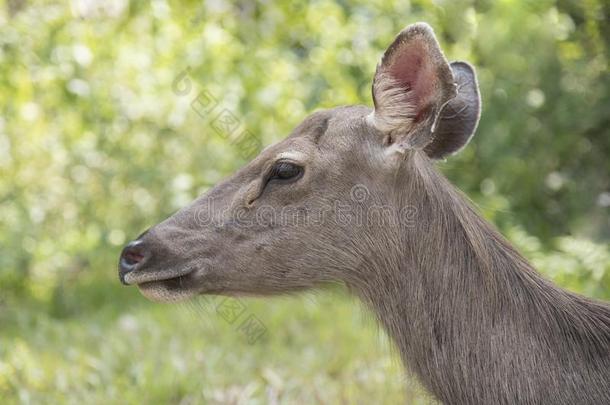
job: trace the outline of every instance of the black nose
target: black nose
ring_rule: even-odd
[[[125,246],[121,254],[119,262],[119,278],[122,283],[126,285],[125,276],[129,273],[142,266],[148,257],[145,243],[140,240],[135,240]]]

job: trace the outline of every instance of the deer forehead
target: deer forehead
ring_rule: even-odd
[[[298,125],[294,129],[288,137],[279,143],[267,146],[260,152],[259,159],[266,161],[292,160],[298,163],[307,163],[312,161],[315,154],[319,152],[328,151],[329,149],[344,150],[351,149],[347,146],[361,142],[362,140],[358,133],[363,130],[362,126],[369,126],[364,120],[365,115],[370,113],[370,109],[362,106],[348,106],[325,110],[317,111],[306,118]]]

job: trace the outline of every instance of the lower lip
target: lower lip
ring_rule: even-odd
[[[134,285],[134,284],[139,285],[149,283],[161,282],[165,281],[176,280],[189,274],[194,270],[190,268],[187,268],[172,274],[161,274],[163,273],[151,274],[143,273],[135,275],[131,273],[125,274],[125,280],[127,284]]]

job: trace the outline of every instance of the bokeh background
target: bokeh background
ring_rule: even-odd
[[[402,371],[389,343],[373,322],[340,287],[290,298],[240,300],[243,316],[254,315],[266,329],[254,343],[235,321],[222,316],[220,298],[177,305],[147,303],[135,289],[119,286],[115,265],[122,244],[167,216],[249,160],[261,147],[280,140],[312,110],[344,104],[370,104],[370,85],[376,62],[396,33],[409,23],[424,20],[433,26],[449,59],[465,59],[477,66],[484,107],[478,132],[466,150],[439,166],[546,276],[568,289],[596,298],[610,299],[610,147],[609,4],[603,0],[353,1],[274,2],[77,0],[63,2],[10,0],[0,6],[0,396],[2,403],[323,403],[425,403],[429,400]],[[224,127],[214,118],[222,112]]]

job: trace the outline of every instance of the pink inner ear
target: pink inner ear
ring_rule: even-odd
[[[390,64],[389,71],[390,75],[409,91],[414,103],[414,107],[418,114],[424,112],[433,99],[436,78],[434,74],[433,64],[424,45],[420,42],[416,42],[407,44],[401,44],[402,49],[397,49],[393,58]]]

